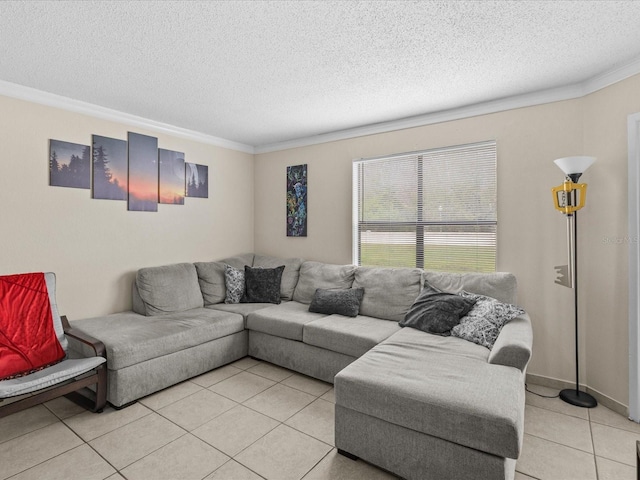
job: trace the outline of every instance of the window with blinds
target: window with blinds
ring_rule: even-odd
[[[417,267],[433,270],[461,272],[493,272],[496,267],[496,233],[497,225],[496,204],[497,192],[496,169],[496,142],[486,142],[355,161],[353,167],[354,264],[365,266]]]

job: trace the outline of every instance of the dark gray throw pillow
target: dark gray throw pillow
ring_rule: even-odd
[[[475,299],[465,298],[455,294],[442,292],[425,282],[425,287],[409,310],[404,319],[399,322],[400,327],[411,327],[429,333],[445,336],[450,336],[452,328],[459,324],[461,318],[467,314],[473,307],[476,302]]]
[[[309,312],[328,314],[339,314],[345,316],[354,317],[358,315],[364,292],[364,288],[346,289],[322,289],[318,288],[315,292],[314,296],[309,307]]]
[[[241,301],[243,303],[269,303],[280,304],[281,300],[280,293],[282,276],[285,266],[284,265],[274,268],[253,268],[245,265],[245,291]]]

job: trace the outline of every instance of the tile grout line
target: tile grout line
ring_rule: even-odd
[[[592,452],[590,452],[577,448],[552,440],[536,435],[526,432],[523,434],[545,441],[564,447],[569,448],[578,452],[588,455],[596,455]]]
[[[202,387],[202,389],[208,390],[232,401],[237,404],[232,409],[238,406],[242,406],[259,414],[276,421],[279,423],[249,445],[244,448],[239,452],[232,456],[220,450],[213,445],[209,444],[206,440],[202,439],[174,422],[163,415],[159,411],[142,404],[153,413],[155,413],[166,419],[180,428],[186,431],[185,435],[188,434],[189,434],[213,448],[229,458],[229,460],[212,472],[209,472],[208,476],[213,473],[231,460],[236,462],[248,469],[262,478],[262,476],[252,470],[247,466],[235,459],[237,456],[274,430],[280,426],[284,426],[290,428],[295,431],[321,443],[330,447],[330,450],[302,476],[307,475],[321,461],[336,447],[323,441],[313,436],[299,430],[289,425],[285,424],[285,422],[297,414],[312,403],[319,399],[323,395],[330,391],[333,386],[322,392],[319,396],[296,388],[282,383],[289,378],[296,374],[293,373],[279,381],[276,381],[271,378],[266,377],[257,373],[251,372],[247,368],[246,370],[238,369],[240,370],[274,382],[274,384],[262,391],[246,399],[245,402],[279,384],[314,397],[314,399],[283,421],[276,419],[245,405],[243,403],[226,396],[220,393],[209,390],[213,386],[237,375],[242,372],[240,372],[213,384],[209,387]],[[123,469],[139,461],[158,450],[178,439],[176,439],[162,446],[150,453],[123,468]],[[162,407],[163,408],[193,395],[199,392],[195,392],[182,398]],[[212,421],[230,410],[230,409],[209,420]],[[205,423],[195,428],[199,428],[209,422],[205,422]],[[116,469],[117,472],[122,475],[120,470]],[[328,403],[333,403],[326,400],[323,400]],[[183,438],[183,435],[177,438]],[[255,364],[254,366],[248,368],[252,368],[256,366]],[[197,385],[201,387],[201,385],[195,384]]]
[[[318,395],[311,393],[283,383],[283,382],[296,374],[294,373],[278,381],[264,376],[257,373],[250,372],[248,368],[245,372],[276,382],[271,386],[247,399],[243,402],[238,404],[254,412],[276,421],[279,423],[253,442],[245,447],[233,456],[223,453],[239,464],[248,469],[262,478],[263,477],[235,458],[277,428],[281,426],[284,426],[321,443],[330,447],[329,451],[324,455],[308,470],[302,475],[301,480],[334,450],[336,447],[303,431],[297,429],[285,423],[287,421],[316,401],[320,399],[328,403],[333,403],[320,398],[333,388],[333,385],[325,391]],[[272,388],[278,384],[309,395],[313,396],[314,400],[304,406],[291,415],[286,419],[282,421],[269,416],[250,407],[243,403],[246,402],[258,395]],[[225,379],[210,386],[212,386],[221,383]],[[209,445],[209,443],[201,439],[203,441]],[[236,400],[230,399],[232,400],[238,402]],[[256,367],[253,366],[249,368]],[[211,445],[214,449],[213,445]]]
[[[595,442],[594,443],[592,424],[591,416],[591,412],[588,408],[587,410],[587,414],[589,421],[589,429],[592,446],[593,452],[593,459],[596,476],[596,480],[599,480],[600,477],[596,455]]]

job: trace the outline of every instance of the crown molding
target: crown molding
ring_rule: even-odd
[[[119,111],[20,85],[0,80],[0,95],[6,96],[54,107],[94,117],[125,124],[224,148],[251,154],[260,154],[308,146],[429,125],[521,108],[583,97],[640,73],[640,57],[624,65],[597,75],[580,82],[565,86],[533,92],[426,114],[373,124],[275,143],[253,146],[232,141],[137,116]]]
[[[508,110],[575,98],[583,96],[582,90],[579,85],[561,87],[519,95],[432,113],[337,131],[310,137],[301,138],[288,141],[254,147],[256,154],[266,153],[359,137],[424,126],[499,112]]]
[[[640,58],[637,58],[619,67],[607,71],[583,81],[581,84],[585,95],[590,94],[635,75],[640,73]]]
[[[0,80],[0,94],[5,96],[53,107],[93,117],[125,124],[134,127],[142,128],[194,141],[251,154],[255,152],[254,147],[249,145],[236,142],[156,121],[119,111],[32,88]]]
[[[266,153],[365,136],[456,120],[521,108],[583,97],[640,73],[640,57],[622,66],[605,72],[580,82],[565,86],[528,93],[437,112],[333,132],[255,147],[255,154]]]

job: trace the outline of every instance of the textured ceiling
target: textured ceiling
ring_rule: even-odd
[[[0,1],[0,79],[247,145],[260,146],[424,114],[581,82],[640,58],[640,1],[247,1],[88,1],[78,2]]]

